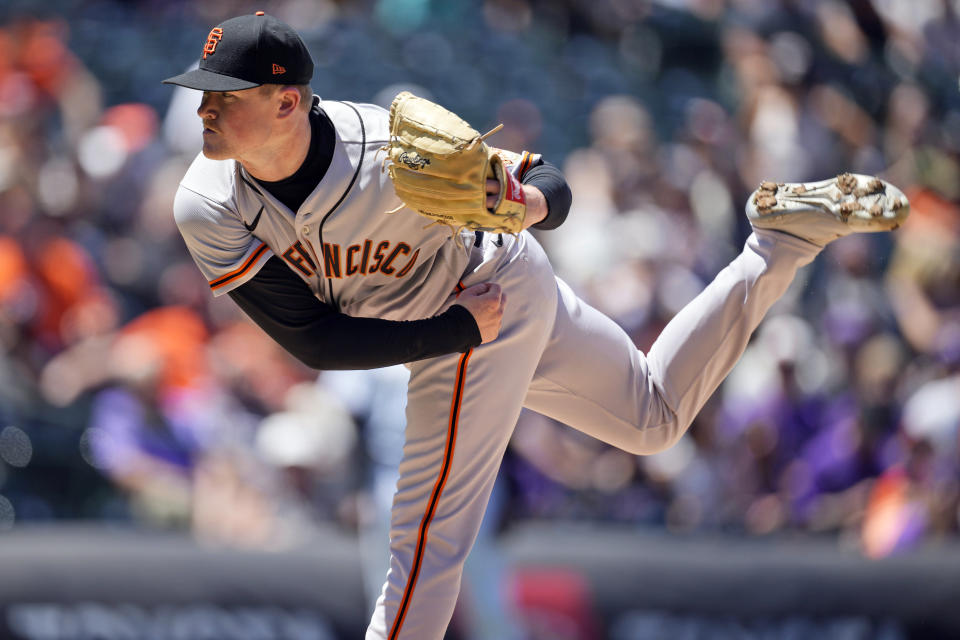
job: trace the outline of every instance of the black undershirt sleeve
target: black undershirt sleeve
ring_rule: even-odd
[[[533,229],[544,230],[556,229],[565,221],[572,202],[572,193],[562,173],[556,166],[541,160],[541,163],[527,170],[522,179],[522,183],[537,187],[543,194],[546,200],[548,208],[548,213],[545,219],[532,226]]]
[[[482,343],[480,333],[472,314],[461,305],[454,305],[438,316],[415,321],[392,321],[375,318],[353,317],[340,313],[319,300],[302,280],[274,255],[251,280],[229,292],[230,296],[247,315],[280,345],[307,366],[317,369],[369,369],[404,363],[456,352],[463,352]]]

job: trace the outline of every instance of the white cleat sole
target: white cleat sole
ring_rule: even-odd
[[[898,228],[909,215],[909,202],[901,190],[886,181],[867,175],[845,173],[827,180],[808,183],[784,183],[764,182],[750,197],[746,206],[747,217],[755,228],[778,230],[821,245],[854,232],[882,232]]]

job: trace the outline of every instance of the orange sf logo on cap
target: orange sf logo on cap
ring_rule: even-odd
[[[206,59],[207,55],[214,53],[218,43],[222,38],[223,33],[222,28],[216,27],[211,30],[203,49],[203,59]]]

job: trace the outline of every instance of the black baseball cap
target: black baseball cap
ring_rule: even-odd
[[[313,74],[314,64],[303,41],[294,29],[282,21],[259,11],[254,14],[231,18],[214,27],[210,32],[204,45],[198,68],[162,81],[203,91],[234,91],[252,88],[265,84],[281,84],[286,85],[309,84]]]

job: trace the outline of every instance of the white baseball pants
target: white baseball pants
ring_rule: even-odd
[[[367,640],[441,640],[456,604],[462,567],[476,536],[501,461],[522,407],[532,409],[633,454],[652,454],[674,445],[742,354],[750,336],[772,304],[786,291],[798,269],[813,260],[820,247],[775,231],[757,231],[747,239],[743,252],[670,322],[645,356],[617,324],[579,299],[554,273],[541,247],[530,234],[504,238],[504,247],[496,247],[489,237],[478,250],[478,266],[463,276],[462,286],[495,280],[509,297],[499,339],[462,354],[454,354],[410,364],[406,437],[392,511],[389,572],[366,635]]]

